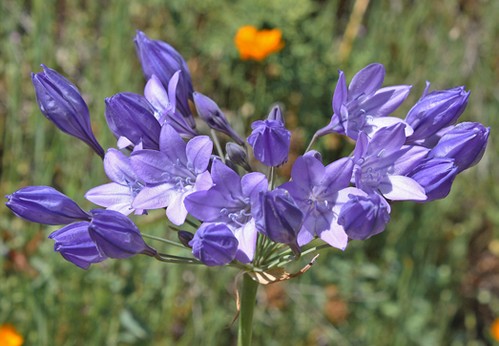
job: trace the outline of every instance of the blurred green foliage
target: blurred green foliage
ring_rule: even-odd
[[[482,122],[493,129],[488,151],[480,165],[459,176],[448,199],[424,205],[401,203],[394,206],[389,230],[365,242],[353,242],[344,253],[334,250],[324,251],[313,268],[297,279],[260,289],[255,319],[254,343],[260,345],[485,345],[492,342],[488,327],[499,314],[498,163],[495,133],[499,127],[499,58],[499,1],[490,0],[405,1],[399,0],[371,1],[347,61],[341,62],[337,52],[355,2],[335,0],[216,0],[86,1],[42,0],[25,1],[5,0],[0,3],[0,151],[1,157],[0,190],[4,195],[29,184],[55,186],[89,209],[92,205],[83,199],[83,192],[106,181],[99,158],[76,140],[58,132],[37,110],[29,72],[39,71],[41,62],[65,74],[78,85],[88,103],[96,135],[106,148],[115,145],[104,121],[104,98],[122,90],[141,93],[144,83],[132,41],[136,28],[144,31],[151,37],[168,41],[182,53],[190,65],[195,88],[216,100],[240,131],[254,118],[264,116],[272,102],[283,102],[289,126],[296,128],[295,151],[299,154],[314,131],[327,123],[331,113],[331,97],[339,69],[344,70],[348,79],[363,66],[375,61],[385,64],[387,71],[386,84],[414,84],[411,95],[398,114],[402,117],[423,90],[426,79],[436,90],[464,84],[472,91],[469,106],[462,119]],[[234,293],[237,273],[233,269],[185,267],[157,263],[141,256],[125,261],[108,261],[87,271],[80,270],[52,251],[52,242],[46,239],[52,228],[33,225],[13,217],[6,208],[0,208],[0,323],[11,322],[24,336],[28,345],[234,345],[236,328],[231,323],[236,311]],[[232,41],[237,28],[245,24],[281,28],[287,47],[261,64],[240,61]],[[351,147],[332,136],[317,143],[331,160]],[[152,234],[164,235],[165,224],[137,218],[139,226]],[[153,220],[162,220],[159,212]]]

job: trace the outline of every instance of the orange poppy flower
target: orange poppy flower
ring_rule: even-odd
[[[499,341],[499,318],[496,318],[493,322],[491,326],[490,327],[490,331],[492,336],[495,341]]]
[[[0,325],[0,345],[5,346],[21,346],[24,342],[23,338],[16,330],[12,325],[8,324],[2,324],[4,325]]]
[[[236,34],[234,41],[240,54],[240,58],[244,60],[251,60],[262,61],[269,55],[279,51],[284,47],[284,43],[282,40],[282,32],[278,29],[266,29],[258,30],[256,27],[248,25],[240,28]]]

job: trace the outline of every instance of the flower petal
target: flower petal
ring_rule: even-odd
[[[106,174],[109,178],[111,180],[122,185],[126,185],[131,182],[138,180],[131,166],[129,157],[125,155],[121,152],[113,148],[110,148],[105,155],[103,163]]]
[[[194,171],[198,174],[203,172],[207,169],[213,149],[213,143],[208,136],[196,136],[188,142],[186,148],[186,152],[188,163],[192,165]]]
[[[313,156],[308,155],[304,156],[298,157],[293,165],[292,171],[291,173],[292,181],[302,188],[305,189],[311,190],[313,186],[318,186],[323,179],[325,173],[325,169],[322,163]]]
[[[137,209],[156,209],[165,207],[169,205],[178,193],[176,190],[174,185],[170,184],[162,184],[154,186],[148,187],[144,187],[137,195],[133,201],[132,206]]]
[[[257,172],[252,172],[245,175],[241,178],[241,182],[242,194],[252,199],[259,194],[259,192],[267,190],[268,186],[268,182],[266,177],[264,174]]]
[[[257,228],[256,230],[254,219],[251,219],[250,221],[243,225],[243,227],[240,227],[234,230],[234,234],[239,243],[238,248],[236,254],[236,259],[243,263],[250,263],[253,259],[256,248],[257,236]]]
[[[392,200],[402,200],[423,201],[427,199],[424,188],[420,185],[413,179],[406,176],[395,175],[386,177],[388,178],[379,185],[379,189],[385,198]]]
[[[130,161],[133,168],[137,175],[147,184],[156,184],[168,182],[171,178],[171,175],[165,170],[172,164],[168,157],[163,152],[145,149],[132,152],[130,157]]]
[[[115,183],[110,183],[98,186],[91,189],[85,194],[85,198],[93,203],[103,207],[110,208],[116,210],[113,206],[118,205],[127,204],[129,211],[126,215],[127,215],[133,211],[131,204],[132,200],[130,188],[128,186],[122,185]]]
[[[191,190],[190,191],[186,191],[182,193],[178,193],[174,195],[174,197],[170,202],[167,208],[166,213],[168,218],[172,223],[176,225],[180,225],[184,223],[188,212],[184,204],[184,199],[195,191]]]
[[[355,74],[351,81],[349,85],[348,91],[349,95],[349,100],[355,99],[362,94],[369,95],[375,92],[380,88],[383,83],[385,74],[385,70],[383,65],[378,63],[374,63],[365,67]]]
[[[341,114],[340,109],[342,105],[346,104],[347,100],[347,88],[345,78],[343,71],[339,70],[339,75],[337,84],[334,93],[332,101],[332,106],[334,113],[338,116]]]
[[[181,163],[185,164],[187,163],[186,150],[186,144],[179,134],[175,130],[170,124],[166,123],[161,128],[159,147],[160,151],[166,155],[170,161],[175,163],[178,159]]]
[[[144,95],[149,102],[153,105],[156,110],[162,111],[168,108],[170,104],[169,100],[168,95],[160,80],[153,74],[146,84],[144,91]]]

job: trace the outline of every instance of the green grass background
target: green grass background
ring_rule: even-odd
[[[387,68],[386,84],[413,84],[412,94],[397,114],[402,117],[418,98],[428,79],[436,90],[465,84],[471,91],[470,102],[462,120],[479,121],[492,128],[488,150],[481,163],[458,177],[448,198],[425,205],[402,203],[394,205],[391,222],[385,233],[363,242],[353,242],[344,253],[336,250],[323,251],[315,266],[303,276],[259,291],[254,326],[254,345],[486,345],[493,342],[488,327],[499,314],[498,164],[496,132],[499,127],[499,1],[489,0],[410,0],[371,1],[347,61],[339,61],[338,49],[353,8],[353,1],[301,0],[184,0],[124,1],[4,0],[0,2],[0,192],[4,195],[26,185],[53,185],[87,208],[93,207],[82,197],[85,191],[107,181],[99,158],[75,139],[58,132],[37,110],[29,72],[40,70],[41,63],[60,71],[79,86],[89,106],[96,136],[106,148],[115,145],[104,119],[104,98],[120,91],[142,92],[144,82],[132,41],[137,28],[152,37],[167,41],[181,52],[190,65],[195,89],[213,97],[228,113],[229,118],[240,131],[253,119],[265,116],[271,102],[279,101],[285,105],[288,124],[295,129],[294,152],[299,155],[315,130],[328,123],[338,68],[344,70],[348,80],[362,67],[377,60]],[[46,238],[53,228],[23,222],[4,207],[0,208],[0,323],[13,323],[30,345],[233,345],[237,329],[231,323],[236,311],[234,294],[237,272],[229,268],[185,267],[158,263],[142,256],[123,261],[110,260],[87,271],[80,270],[52,251],[53,243]],[[276,27],[282,30],[287,47],[261,64],[240,61],[232,39],[238,27],[247,24]],[[347,153],[352,147],[332,135],[317,144],[329,161]],[[135,220],[143,230],[159,235],[167,234],[165,220],[158,216]]]

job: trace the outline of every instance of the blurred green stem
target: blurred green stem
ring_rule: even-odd
[[[210,131],[212,139],[215,145],[217,152],[223,163],[225,163],[225,157],[219,140],[218,139],[217,135],[215,130],[211,129]]]
[[[305,151],[305,153],[308,152],[316,141],[318,137],[315,133],[311,140],[308,146]]]
[[[258,283],[251,278],[248,274],[243,274],[243,284],[240,299],[240,310],[238,330],[238,346],[250,346],[252,338],[252,325],[254,309],[256,302],[256,295],[258,287]]]
[[[255,83],[254,81],[255,89],[255,95],[254,99],[255,107],[255,114],[258,114],[258,119],[263,116],[260,114],[268,105],[265,104],[266,96],[266,89],[267,79],[265,73],[265,66],[263,62],[257,62],[254,69],[255,71]]]

